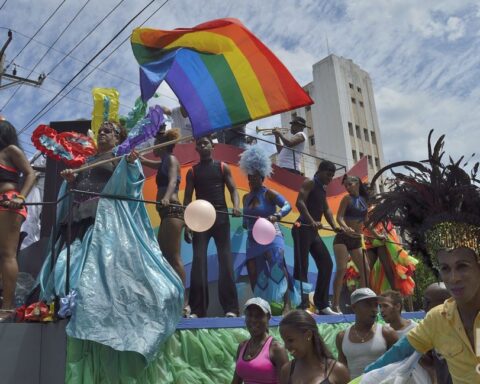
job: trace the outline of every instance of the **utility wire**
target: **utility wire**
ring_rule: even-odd
[[[64,34],[67,30],[73,23],[83,10],[88,4],[92,0],[87,0],[84,4],[76,13],[70,22],[68,22],[64,28],[55,40],[47,50],[41,57],[30,72],[26,77],[28,78],[50,51],[51,49],[58,41]],[[20,89],[23,84],[24,83],[20,83],[16,88],[4,105],[0,108],[0,112],[4,110]]]
[[[76,74],[50,101],[46,103],[39,112],[33,117],[30,120],[20,131],[21,133],[27,129],[38,120],[54,107],[63,99],[61,97],[52,107],[48,108],[50,104],[54,102],[57,98],[78,76],[118,37],[132,22],[152,4],[153,4],[155,0],[152,0],[124,25],[105,46],[100,49]],[[169,0],[166,0],[157,10],[161,9]],[[80,84],[88,75],[93,72],[93,69],[89,74],[83,78],[78,84]],[[108,55],[107,58],[117,49],[123,42]],[[68,95],[74,88],[73,86],[66,94]],[[125,41],[129,39],[129,35]],[[154,16],[152,14],[150,17]],[[104,62],[102,61],[100,64]]]
[[[38,34],[44,27],[52,18],[61,7],[66,1],[67,0],[63,0],[51,14],[47,19],[40,27],[35,33],[32,37],[26,44],[16,55],[12,60],[13,61],[23,52],[30,43],[34,37],[38,35]],[[4,69],[8,69],[8,65],[7,67]]]
[[[27,129],[52,109],[62,100],[63,96],[59,99],[53,105],[49,107],[49,103],[50,104],[67,88],[69,84],[85,70],[87,66],[105,50],[127,27],[130,24],[147,8],[156,0],[152,0],[125,25],[87,64],[59,91],[57,95],[48,102],[20,131],[21,133]],[[82,82],[92,73],[115,52],[122,45],[130,38],[130,34],[114,49],[83,78],[64,95],[67,95],[78,85]],[[141,25],[145,23],[151,18],[162,8],[167,4],[169,0],[165,0]]]
[[[5,0],[3,4],[1,5],[0,10],[3,9],[3,8],[7,2],[9,0]]]
[[[50,46],[50,45],[35,39],[32,39],[32,41],[40,45],[47,47],[51,47],[51,50],[59,53],[63,55],[68,57],[73,60],[83,64],[88,63],[76,57],[66,53],[63,51]],[[97,70],[101,72],[123,81],[132,85],[138,88],[138,82],[133,81],[129,79],[108,71],[102,68],[97,68]],[[16,34],[18,34],[26,38],[31,39],[31,37],[22,33],[22,32],[9,28],[0,26],[0,29],[10,30]],[[161,92],[156,92],[160,95],[166,98],[170,99],[174,101],[178,101],[177,99]],[[28,70],[30,69],[22,66],[17,62],[9,61],[9,66],[13,64],[17,65],[19,67]],[[48,73],[50,73],[54,70],[52,70]],[[66,82],[61,82],[64,84]]]
[[[121,0],[110,11],[82,38],[68,53],[66,53],[64,57],[47,73],[47,76],[51,74],[66,58],[68,56],[84,41],[108,18],[124,1],[125,0]]]

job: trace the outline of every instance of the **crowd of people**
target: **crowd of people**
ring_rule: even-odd
[[[444,167],[437,147],[443,145],[442,138],[429,155],[430,168],[413,162],[394,164],[389,167],[404,165],[418,169],[411,175],[399,175],[388,191],[372,197],[358,176],[345,176],[342,181],[346,191],[335,218],[327,202],[326,189],[337,170],[332,162],[322,161],[312,179],[304,179],[295,203],[300,215],[292,229],[294,248],[294,269],[291,275],[284,260],[285,242],[278,223],[291,211],[291,203],[263,183],[272,173],[271,159],[255,145],[248,146],[241,155],[239,165],[248,180],[249,190],[241,202],[229,165],[212,158],[214,142],[210,136],[195,139],[195,147],[201,160],[187,171],[184,201],[180,202],[179,189],[181,179],[180,164],[173,153],[174,144],[156,150],[157,160],[146,159],[134,151],[120,160],[114,160],[83,172],[67,169],[60,174],[66,180],[58,196],[70,189],[86,192],[74,195],[70,212],[65,201],[58,208],[58,228],[53,228],[51,240],[56,257],[47,257],[39,277],[42,300],[71,294],[65,287],[75,290],[77,308],[67,327],[68,335],[82,339],[97,340],[118,350],[136,350],[148,359],[154,356],[159,344],[173,332],[181,315],[192,318],[207,316],[209,306],[207,248],[211,238],[215,241],[219,268],[218,291],[220,303],[227,318],[240,315],[231,250],[230,215],[243,217],[243,226],[248,233],[245,264],[254,297],[245,304],[245,322],[251,338],[238,346],[233,382],[298,383],[344,383],[418,354],[414,369],[434,382],[472,383],[477,381],[480,374],[478,337],[480,301],[480,193],[475,183],[477,166],[470,177],[456,162]],[[18,269],[16,258],[21,226],[27,214],[25,199],[35,183],[35,173],[19,146],[15,129],[8,121],[0,121],[0,226],[0,262],[3,292],[0,320],[8,322],[15,310],[14,293]],[[340,315],[340,295],[350,261],[358,271],[357,288],[350,294],[350,305],[355,317],[354,323],[336,335],[337,360],[328,349],[310,312],[292,307],[307,308],[308,291],[299,292],[296,280],[307,286],[309,253],[317,264],[318,274],[313,296],[314,314]],[[399,246],[393,226],[401,227],[408,235],[406,239],[428,265],[436,269],[444,283],[430,286],[424,294],[426,318],[418,324],[402,317],[405,294],[412,288],[408,271],[414,263],[405,250],[391,249],[389,243]],[[144,178],[140,164],[157,169],[157,209],[161,222],[156,240],[143,203],[139,202]],[[206,232],[195,232],[184,225],[184,209],[194,198],[211,202],[217,212],[215,223]],[[125,138],[124,127],[108,120],[99,128],[97,140],[98,153],[89,160],[90,164],[112,158],[112,149]],[[337,267],[333,285],[333,303],[329,303],[329,289],[333,266],[332,258],[319,233],[323,216],[335,233],[334,254]],[[285,144],[279,154],[302,143],[304,120],[296,117],[291,123],[292,140],[275,130],[274,135]],[[274,241],[260,245],[253,234],[255,220],[260,217],[270,221],[275,229]],[[185,297],[186,275],[180,252],[182,232],[193,249],[189,296]],[[269,335],[268,326],[275,305],[285,314],[279,326],[283,344]],[[154,141],[158,144],[178,139],[180,131],[162,127]],[[371,282],[376,267],[381,268],[384,279],[377,285]],[[130,196],[132,200],[99,199],[99,194]],[[225,197],[226,188],[234,207],[229,214]],[[291,151],[294,167],[283,167],[296,174],[295,152]],[[128,332],[128,337],[118,338],[119,327]],[[379,310],[386,325],[378,324]],[[362,244],[366,232],[370,245]],[[69,282],[65,272],[69,259]],[[289,361],[287,350],[294,359]]]

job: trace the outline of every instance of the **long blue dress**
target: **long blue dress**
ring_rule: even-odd
[[[183,284],[161,253],[144,204],[137,202],[101,198],[97,202],[94,222],[71,244],[70,288],[77,292],[76,304],[66,331],[70,337],[98,342],[119,351],[132,351],[140,353],[149,361],[154,357],[160,346],[174,331],[181,317],[183,302]],[[139,161],[129,165],[123,158],[103,188],[101,193],[141,198],[144,178]],[[63,240],[57,240],[58,258],[52,273],[50,254],[46,260],[39,277],[42,298],[46,300],[65,295],[65,278],[66,250]],[[63,217],[67,208],[66,198],[59,207],[59,221]],[[64,184],[58,196],[64,195],[66,189]]]
[[[248,231],[246,254],[246,261],[255,259],[257,278],[253,293],[255,296],[260,297],[277,307],[282,308],[285,294],[290,288],[290,299],[293,305],[298,304],[299,298],[294,289],[293,279],[288,273],[284,257],[284,238],[278,223],[274,223],[276,231],[276,235],[272,244],[264,245],[257,243],[253,237],[252,232],[256,219],[244,217],[244,225]],[[249,193],[245,196],[243,214],[251,216],[267,218],[275,213],[278,207],[282,208],[286,200],[278,193],[274,204],[266,196],[267,188],[263,186],[257,191]],[[251,207],[253,200],[257,200],[257,206]]]

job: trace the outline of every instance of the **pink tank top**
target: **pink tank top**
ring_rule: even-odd
[[[248,342],[244,343],[244,344],[240,351],[236,366],[236,373],[243,380],[245,384],[278,384],[279,382],[277,375],[275,366],[272,363],[270,359],[270,346],[273,339],[270,335],[264,344],[259,354],[253,360],[244,360],[244,355]]]

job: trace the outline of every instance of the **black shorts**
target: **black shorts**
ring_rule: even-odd
[[[161,206],[157,204],[157,210],[161,219],[170,218],[175,218],[179,219],[184,220],[184,212],[185,208],[177,206],[171,205],[165,207],[161,207]]]
[[[350,236],[345,233],[339,233],[335,236],[333,244],[335,245],[338,244],[342,244],[346,246],[347,250],[352,250],[362,248],[362,240],[360,236],[358,237],[354,237]]]

